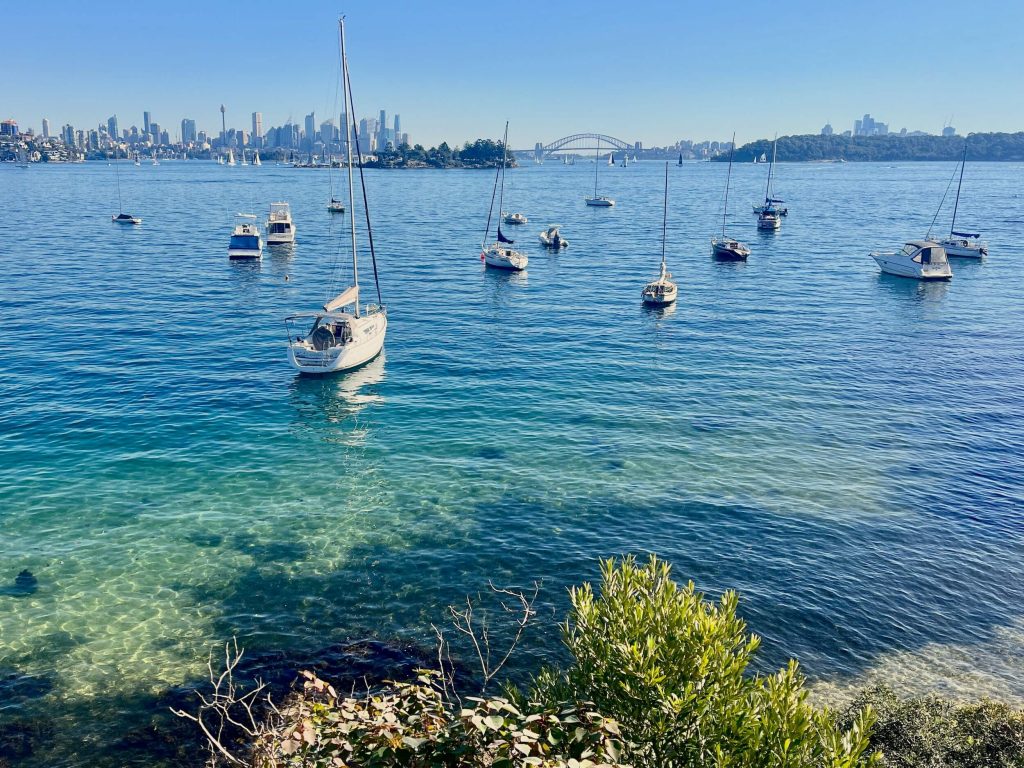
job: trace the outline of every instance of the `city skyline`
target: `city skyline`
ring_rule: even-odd
[[[511,119],[510,145],[521,150],[571,133],[594,130],[646,145],[669,145],[682,137],[715,138],[737,133],[738,143],[775,134],[816,134],[827,119],[841,134],[865,111],[885,115],[890,130],[939,132],[950,123],[961,133],[1022,130],[1024,106],[1005,99],[1005,85],[1024,71],[1024,54],[1009,40],[1024,18],[1022,9],[981,2],[976,21],[957,29],[956,44],[970,48],[973,56],[916,57],[904,55],[908,42],[948,39],[948,15],[941,7],[913,0],[895,8],[873,1],[828,8],[799,1],[762,17],[756,4],[740,2],[728,16],[703,7],[679,8],[643,3],[624,19],[618,6],[601,2],[580,10],[551,8],[529,0],[512,17],[502,19],[517,56],[494,56],[489,38],[470,33],[480,21],[478,9],[466,3],[451,3],[444,14],[428,7],[405,8],[393,24],[380,24],[377,8],[362,0],[348,7],[350,56],[358,87],[354,95],[359,115],[374,115],[381,103],[402,104],[402,113],[415,117],[417,142],[428,146],[497,136],[505,118]],[[261,113],[264,126],[301,122],[307,113],[331,114],[338,100],[335,7],[317,1],[305,18],[309,24],[276,26],[273,65],[261,70],[255,86],[233,66],[244,49],[223,27],[170,20],[148,8],[133,9],[133,35],[112,37],[109,20],[71,2],[46,25],[31,24],[29,8],[14,7],[11,24],[25,32],[10,41],[9,60],[32,64],[9,70],[0,114],[41,133],[41,123],[97,126],[116,113],[122,127],[138,122],[124,118],[155,107],[165,130],[187,117],[212,136],[220,133],[219,104],[225,104],[234,127],[249,130],[251,114]],[[721,58],[717,32],[727,29],[735,43],[735,57]],[[138,60],[166,62],[167,75],[154,81],[150,69],[136,66]],[[274,15],[274,5],[257,1],[250,9],[253,16]],[[539,19],[544,34],[528,33],[530,19]],[[971,94],[970,105],[954,95]],[[553,47],[546,32],[557,32]]]

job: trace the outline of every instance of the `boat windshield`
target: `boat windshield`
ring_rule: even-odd
[[[914,254],[917,249],[915,245],[909,243],[904,246],[903,250],[903,254],[910,255]]]
[[[259,250],[258,238],[257,236],[249,235],[232,235],[229,244],[229,248],[236,249]]]
[[[271,222],[269,230],[272,233],[285,233],[289,232],[291,227],[290,223],[286,222]]]

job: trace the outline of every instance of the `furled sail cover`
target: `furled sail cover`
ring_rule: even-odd
[[[964,232],[954,231],[950,233],[954,236],[969,238],[976,238],[980,237],[980,233],[970,233]]]
[[[502,233],[499,225],[497,234],[498,242],[508,244],[513,244],[514,242],[513,240],[506,237]]]
[[[323,306],[325,312],[330,312],[354,304],[358,302],[359,290],[358,286],[351,286]]]

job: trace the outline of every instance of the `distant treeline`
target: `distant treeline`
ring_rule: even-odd
[[[414,168],[418,167],[447,168],[493,168],[500,165],[505,152],[502,142],[488,139],[478,139],[473,142],[467,142],[461,147],[452,148],[445,142],[438,146],[427,149],[418,144],[412,147],[404,145],[375,152],[376,159],[367,163],[367,167],[388,168]],[[507,164],[511,167],[517,165],[514,156],[509,152]]]
[[[933,161],[960,160],[965,140],[968,144],[968,160],[981,161],[1009,161],[1024,162],[1024,132],[1012,133],[973,133],[966,138],[961,136],[903,136],[892,134],[883,136],[801,135],[779,137],[777,147],[777,161]],[[772,152],[772,140],[763,139],[738,147],[734,158],[736,162],[750,162],[763,154],[770,159]],[[728,161],[728,152],[715,158],[716,162]]]

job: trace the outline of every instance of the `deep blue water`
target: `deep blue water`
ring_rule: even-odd
[[[935,285],[880,275],[867,252],[924,235],[953,168],[950,164],[780,164],[776,189],[792,211],[778,234],[757,233],[750,206],[763,193],[764,167],[734,167],[729,231],[754,249],[748,264],[712,263],[707,242],[720,226],[724,164],[670,167],[668,266],[680,283],[680,302],[667,312],[641,308],[639,288],[658,272],[663,164],[601,169],[602,191],[619,201],[610,211],[585,208],[594,165],[524,167],[510,172],[505,206],[531,217],[516,233],[531,253],[527,274],[486,272],[477,259],[493,175],[474,171],[367,172],[382,285],[391,320],[384,357],[348,376],[301,380],[286,363],[283,316],[321,305],[345,260],[345,218],[328,216],[326,172],[166,162],[159,167],[120,166],[124,208],[144,218],[141,228],[118,228],[114,169],[104,164],[0,169],[0,687],[0,737],[30,717],[47,724],[18,755],[29,764],[76,765],[96,759],[128,723],[147,718],[159,692],[202,679],[207,652],[234,634],[249,651],[305,654],[353,638],[401,639],[428,646],[447,605],[494,582],[520,586],[542,578],[540,621],[514,661],[520,674],[561,656],[554,621],[564,616],[566,586],[596,577],[598,557],[655,551],[710,594],[735,587],[752,629],[764,636],[761,664],[767,668],[795,655],[820,691],[886,678],[904,688],[1024,700],[1024,387],[1024,186],[1020,164],[973,164],[967,168],[958,221],[986,233],[991,253],[983,263],[955,261],[953,282]],[[290,201],[299,233],[295,248],[266,251],[261,264],[228,263],[226,247],[234,210],[264,214],[275,200]],[[556,221],[572,245],[556,256],[536,247],[536,232]],[[27,567],[39,581],[35,590],[18,590],[13,579]],[[368,259],[362,260],[364,297],[373,293]]]

